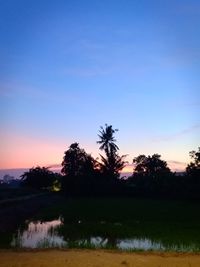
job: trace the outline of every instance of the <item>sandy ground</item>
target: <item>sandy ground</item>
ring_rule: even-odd
[[[57,250],[35,251],[31,251],[19,252],[0,250],[0,267],[66,267],[112,267],[122,266],[137,267],[200,267],[200,254],[189,254],[147,253],[134,253],[118,252],[98,250]]]

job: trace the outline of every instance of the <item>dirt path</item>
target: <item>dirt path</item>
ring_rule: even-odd
[[[117,252],[98,250],[53,250],[25,252],[15,252],[2,250],[0,253],[0,267],[67,267],[119,267],[165,267],[200,267],[200,254],[173,254],[163,253],[158,254],[152,253],[133,253]]]

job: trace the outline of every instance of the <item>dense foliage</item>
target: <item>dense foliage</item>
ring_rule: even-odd
[[[62,164],[62,168],[61,172],[63,176],[62,177],[62,189],[65,193],[70,194],[76,195],[85,194],[89,194],[93,187],[95,183],[95,181],[99,171],[97,170],[98,165],[97,161],[89,154],[86,153],[85,150],[80,148],[78,143],[72,143],[69,148],[65,153]]]
[[[47,168],[37,166],[39,167],[33,168],[21,175],[21,184],[24,186],[31,187],[37,189],[50,189],[53,185],[56,180],[57,180],[59,175],[56,174],[51,171]]]

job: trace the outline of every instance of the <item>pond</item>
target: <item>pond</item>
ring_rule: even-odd
[[[186,244],[173,240],[169,243],[164,242],[161,240],[153,238],[153,239],[143,236],[140,237],[136,236],[125,238],[120,238],[116,236],[110,235],[106,236],[106,232],[104,236],[99,236],[97,230],[97,235],[92,235],[85,230],[86,234],[83,236],[79,231],[81,228],[86,229],[84,223],[78,219],[76,223],[68,223],[68,225],[64,223],[64,220],[61,215],[59,218],[49,221],[26,221],[23,228],[21,226],[13,236],[10,246],[14,248],[69,248],[73,247],[78,248],[112,248],[126,250],[159,250],[165,251],[169,250],[176,251],[199,251],[199,244],[192,243]],[[117,226],[123,229],[123,224],[118,222],[113,224],[113,228]],[[102,220],[99,225],[103,225],[105,228],[106,222]],[[77,229],[77,231],[74,235],[73,229]],[[73,233],[69,232],[71,228]],[[98,229],[98,223],[96,228]]]

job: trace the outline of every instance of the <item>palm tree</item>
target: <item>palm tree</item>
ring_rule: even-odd
[[[111,154],[108,158],[107,156],[106,158],[101,155],[100,154],[102,163],[99,163],[100,167],[101,170],[104,175],[105,173],[105,175],[115,179],[118,179],[120,176],[119,172],[126,166],[127,162],[128,161],[124,161],[126,155],[119,156],[117,153],[113,153],[115,154]]]
[[[100,130],[98,136],[100,140],[96,142],[101,145],[99,150],[104,150],[106,155],[106,157],[101,156],[100,154],[101,159],[101,163],[99,163],[101,171],[107,176],[115,178],[119,178],[119,171],[123,169],[125,166],[127,162],[124,161],[125,155],[121,156],[118,155],[117,152],[120,148],[115,144],[116,140],[114,136],[114,133],[119,130],[118,129],[114,129],[113,130],[112,125],[109,125],[105,124],[105,130],[101,125]]]
[[[119,130],[118,129],[114,129],[113,130],[112,125],[109,125],[105,124],[105,129],[101,126],[100,125],[100,130],[98,136],[100,139],[100,140],[96,142],[101,145],[100,148],[100,150],[104,150],[106,154],[107,158],[108,157],[112,154],[110,153],[116,153],[119,149],[117,145],[115,144],[116,140],[114,137],[114,133]]]

